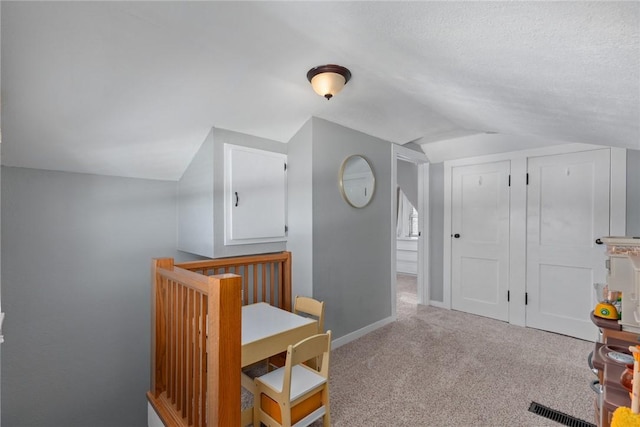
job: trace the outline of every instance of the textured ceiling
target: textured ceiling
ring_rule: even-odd
[[[286,142],[314,115],[395,143],[442,144],[443,140],[490,132],[509,136],[608,145],[640,149],[640,2],[94,2],[1,2],[1,31],[2,161],[5,165],[157,179],[178,179],[212,126]],[[314,93],[305,78],[308,68],[331,62],[350,68],[354,77],[340,94],[329,102]]]

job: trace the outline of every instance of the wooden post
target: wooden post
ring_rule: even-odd
[[[207,370],[207,423],[209,427],[218,426],[223,427],[240,425],[241,419],[241,311],[241,277],[234,274],[224,274],[209,277],[208,307]]]
[[[292,309],[292,299],[291,276],[291,271],[292,263],[291,252],[286,251],[282,253],[285,255],[285,259],[282,264],[283,276],[283,289],[281,290],[284,295],[283,304],[284,304],[282,308],[291,311]]]
[[[160,268],[172,270],[174,265],[174,258],[162,258],[160,259],[152,259],[151,270],[151,357],[150,375],[151,380],[150,389],[151,393],[157,398],[166,388],[166,380],[164,371],[166,352],[166,327],[165,306],[166,284],[161,283],[161,279],[157,271]]]

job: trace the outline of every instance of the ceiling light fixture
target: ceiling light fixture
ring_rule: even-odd
[[[347,68],[333,64],[329,64],[327,65],[317,66],[308,71],[307,78],[311,84],[315,92],[328,100],[341,91],[344,86],[351,79],[351,73]]]

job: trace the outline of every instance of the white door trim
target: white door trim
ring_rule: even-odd
[[[611,147],[611,154],[610,201],[610,235],[615,236],[626,236],[626,175],[627,165],[626,160],[627,156],[626,149]]]
[[[626,232],[626,149],[584,144],[566,144],[535,149],[458,159],[444,162],[443,272],[443,307],[451,309],[451,205],[452,185],[451,178],[452,168],[457,166],[491,162],[503,160],[511,160],[511,186],[511,212],[526,212],[526,196],[525,179],[527,167],[527,158],[532,157],[602,149],[607,148],[611,149],[611,163],[610,234],[624,236]],[[526,289],[526,215],[513,215],[510,227],[510,242],[511,248],[510,267],[510,301],[522,301],[522,305],[511,303],[509,311],[509,322],[521,326],[525,326],[525,310],[524,301]],[[522,191],[515,190],[523,187]]]
[[[397,185],[397,160],[409,161],[416,164],[418,169],[418,204],[417,209],[419,213],[418,221],[421,235],[418,239],[417,283],[418,303],[427,305],[429,301],[429,288],[426,283],[429,275],[429,195],[429,166],[428,159],[425,154],[396,144],[392,144],[391,167],[391,222],[390,226],[391,246],[391,296],[392,318],[397,319],[396,306],[396,261],[397,245],[395,236],[397,224],[395,222],[397,207],[396,189]]]

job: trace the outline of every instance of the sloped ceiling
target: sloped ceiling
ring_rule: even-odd
[[[4,165],[156,179],[178,180],[212,126],[286,142],[313,115],[395,143],[444,144],[446,140],[489,132],[513,137],[607,145],[640,149],[640,2],[95,2],[1,2],[1,63],[2,161]],[[315,94],[306,80],[306,71],[314,66],[333,62],[351,69],[354,79],[330,102]]]

